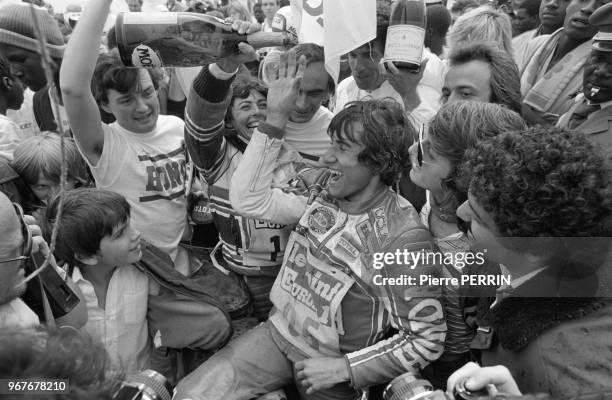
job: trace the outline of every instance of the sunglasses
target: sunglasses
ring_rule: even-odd
[[[32,254],[32,236],[24,217],[23,209],[17,203],[13,203],[14,208],[19,218],[21,224],[21,228],[23,240],[23,246],[21,256],[15,258],[4,260],[0,260],[0,264],[2,264],[17,261],[22,261],[29,259]]]
[[[425,124],[421,124],[419,131],[418,138],[417,159],[417,160],[419,167],[421,167],[425,164],[429,164],[431,165],[433,164],[426,161],[424,161],[424,155],[423,157],[424,152],[423,147],[423,137],[425,128]]]

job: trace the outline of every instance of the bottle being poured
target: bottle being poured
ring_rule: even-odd
[[[176,13],[167,12],[153,13],[119,13],[115,25],[115,31],[119,53],[124,64],[128,66],[147,67],[188,67],[205,65],[238,52],[238,43],[247,42],[255,48],[268,47],[290,47],[297,44],[297,38],[289,32],[257,32],[247,35],[238,33],[232,30],[232,24],[212,16],[203,14],[182,12]]]

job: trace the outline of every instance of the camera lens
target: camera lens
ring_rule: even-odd
[[[411,373],[407,373],[397,377],[390,382],[384,390],[383,397],[386,400],[404,400],[421,398],[433,392],[433,387],[429,382]]]

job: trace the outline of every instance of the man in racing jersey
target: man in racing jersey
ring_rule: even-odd
[[[384,382],[408,371],[417,372],[442,353],[446,327],[437,287],[403,284],[417,275],[435,273],[424,262],[424,255],[434,249],[433,240],[412,206],[389,188],[409,162],[408,149],[414,133],[399,104],[378,100],[356,102],[335,116],[329,129],[333,145],[322,158],[326,170],[315,174],[315,182],[304,180],[290,191],[273,186],[273,175],[283,143],[283,128],[298,92],[306,61],[290,53],[282,58],[277,79],[269,84],[267,117],[254,132],[232,179],[229,195],[234,208],[247,216],[284,224],[297,224],[289,239],[282,267],[270,294],[274,307],[269,320],[240,337],[215,355],[179,383],[175,399],[251,399],[295,381],[303,399],[355,399],[358,389]],[[391,338],[381,340],[391,327],[398,331]]]

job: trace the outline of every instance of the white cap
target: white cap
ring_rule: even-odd
[[[273,31],[277,32],[280,31],[287,31],[297,36],[297,31],[293,22],[291,11],[291,6],[284,6],[278,10],[274,16],[271,26]]]

